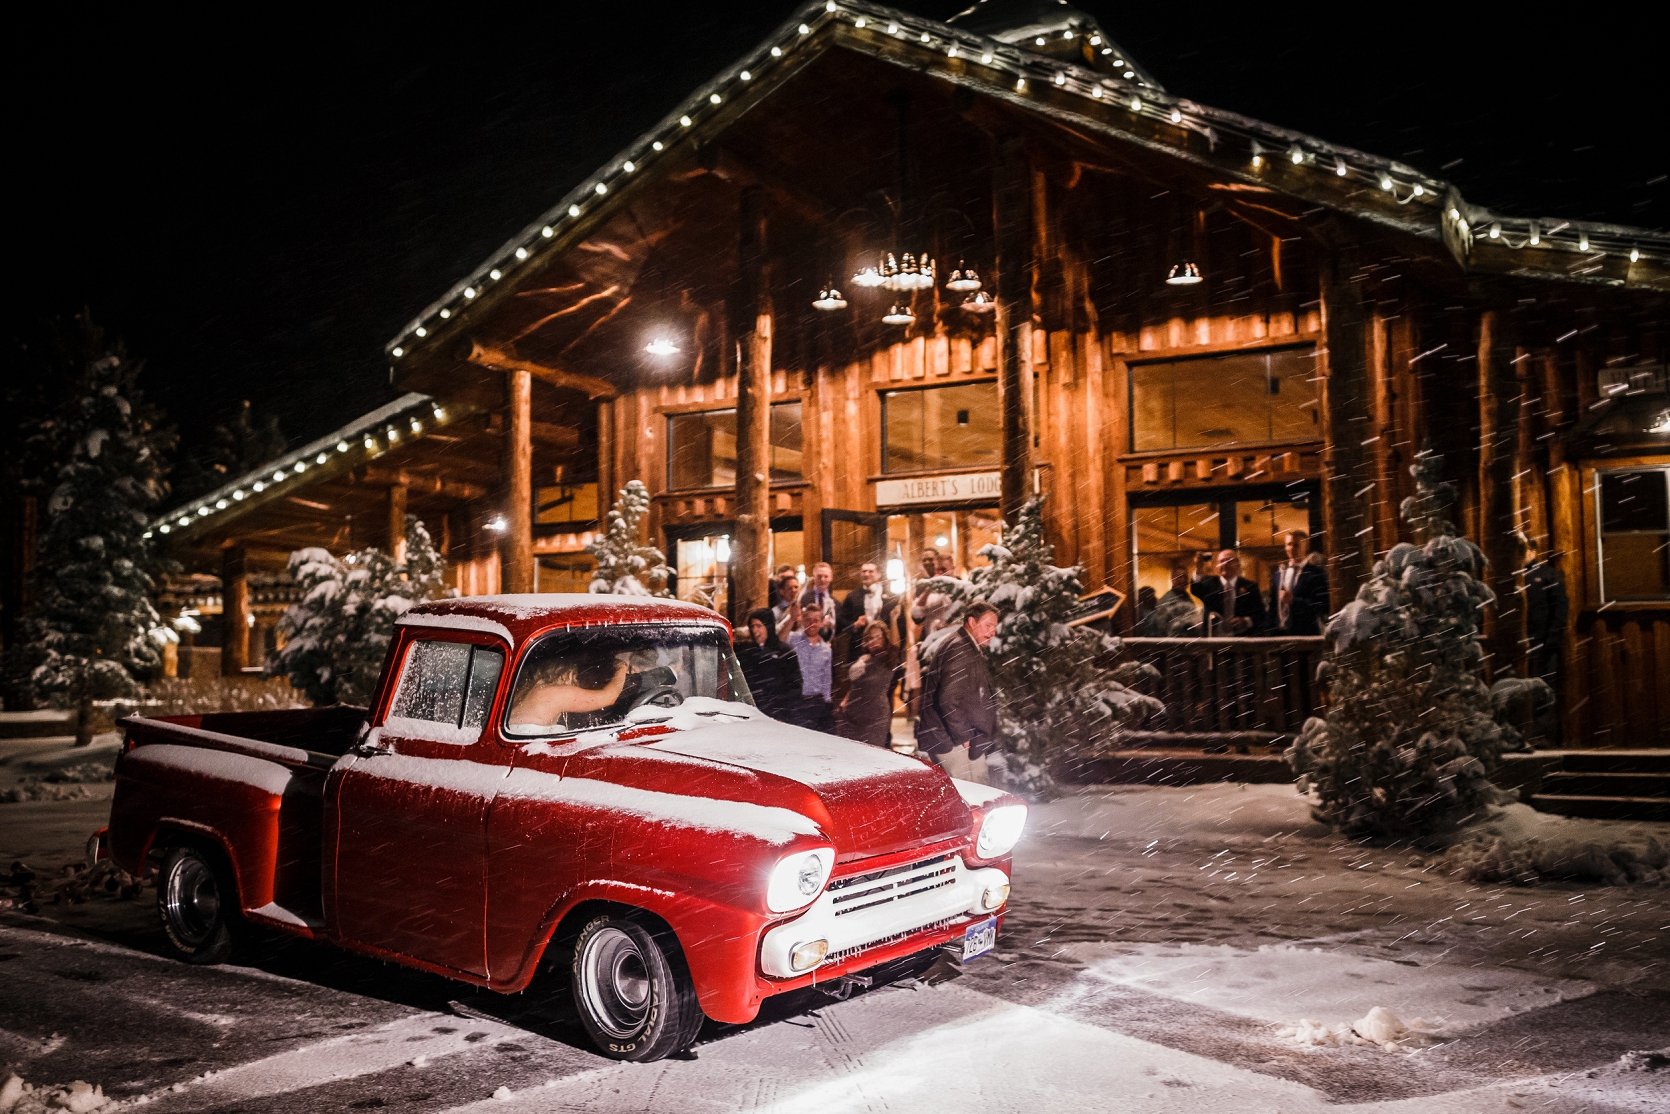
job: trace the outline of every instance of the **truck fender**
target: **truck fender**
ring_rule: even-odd
[[[602,902],[641,909],[665,921],[678,939],[704,1014],[724,1023],[747,1023],[757,1015],[761,998],[755,990],[758,940],[766,919],[758,914],[695,897],[615,879],[589,880],[564,894],[547,913],[520,969],[499,988],[508,993],[522,990],[529,984],[557,929],[574,910],[587,903]]]

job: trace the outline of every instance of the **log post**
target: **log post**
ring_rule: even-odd
[[[1031,435],[1027,424],[1028,384],[1025,372],[1031,345],[1032,294],[1030,249],[1032,244],[1032,184],[1023,141],[1013,138],[1000,139],[993,183],[994,226],[996,231],[995,324],[1002,433],[1001,510],[1005,524],[1012,524],[1032,491]]]
[[[1391,348],[1392,342],[1388,321],[1378,312],[1371,319],[1370,343],[1369,386],[1372,403],[1372,419],[1363,435],[1372,463],[1372,475],[1377,488],[1369,495],[1372,500],[1375,547],[1376,553],[1388,550],[1398,543],[1398,501],[1394,443],[1396,436]]]
[[[514,369],[506,372],[508,412],[505,446],[506,505],[504,509],[506,528],[501,536],[502,591],[513,594],[533,592],[531,437],[531,374],[525,370]]]
[[[737,385],[737,449],[735,490],[736,514],[731,548],[732,616],[742,622],[751,610],[767,606],[769,573],[770,473],[769,415],[771,398],[772,312],[763,189],[750,187],[742,191],[739,234],[740,306],[748,332],[741,338]]]
[[[1502,676],[1515,671],[1521,658],[1524,623],[1515,579],[1518,553],[1515,535],[1513,462],[1518,440],[1519,388],[1513,365],[1514,349],[1505,336],[1505,325],[1497,311],[1487,310],[1480,316],[1478,345],[1479,407],[1479,544],[1488,563],[1487,582],[1496,595],[1496,604],[1486,616],[1486,650],[1492,676]]]
[[[388,552],[396,565],[404,565],[406,558],[406,527],[405,523],[408,491],[406,485],[397,483],[389,485],[387,494],[388,530]]]
[[[1378,488],[1363,443],[1371,423],[1369,387],[1369,316],[1358,284],[1350,281],[1350,261],[1338,247],[1328,247],[1320,263],[1319,272],[1324,346],[1321,375],[1325,444],[1322,463],[1324,532],[1330,581],[1330,606],[1335,612],[1350,602],[1371,572],[1374,558],[1372,502]]]
[[[604,401],[597,404],[598,454],[598,494],[597,498],[598,524],[600,528],[605,526],[607,512],[615,500],[616,485],[613,471],[615,430],[614,425],[615,404],[611,401]]]
[[[221,671],[223,676],[238,676],[248,664],[250,613],[250,605],[246,566],[246,550],[241,546],[229,545],[222,550],[221,584],[222,590],[222,630]]]

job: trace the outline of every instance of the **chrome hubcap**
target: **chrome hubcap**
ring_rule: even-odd
[[[648,1015],[651,996],[651,985],[644,957],[630,936],[617,928],[603,928],[586,942],[580,964],[584,999],[595,1022],[609,1036],[621,1039],[632,1038],[640,1033]]]
[[[164,907],[172,927],[182,942],[192,948],[207,942],[217,926],[220,912],[220,897],[212,870],[199,858],[187,856],[178,861],[167,879],[163,894]]]

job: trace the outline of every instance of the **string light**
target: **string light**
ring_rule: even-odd
[[[1181,111],[1175,107],[1170,111],[1170,121],[1175,124],[1180,124],[1183,118]]]
[[[328,458],[328,454],[322,451],[315,457],[315,463],[321,465],[327,462]]]
[[[494,281],[498,281],[502,276],[500,270],[496,268],[489,271],[489,277]]]
[[[199,516],[206,516],[211,513],[210,509],[206,506],[200,506],[198,509]]]
[[[1344,177],[1348,175],[1348,169],[1343,160],[1336,159],[1336,164],[1335,171],[1337,176]]]
[[[1054,80],[1056,85],[1063,86],[1066,84],[1066,76],[1064,72],[1057,72]]]
[[[1491,239],[1499,239],[1501,235],[1501,224],[1493,222],[1489,227],[1487,236]]]
[[[1540,243],[1540,231],[1538,223],[1532,220],[1529,227],[1529,244],[1537,247]]]
[[[664,145],[661,141],[657,140],[652,143],[652,149],[657,152],[660,152],[664,150]]]
[[[751,71],[744,70],[739,73],[739,79],[745,82],[751,81],[752,77]],[[629,170],[631,167],[631,163],[627,164]]]
[[[576,204],[571,204],[568,210],[568,214],[571,218],[575,218],[579,217],[581,212],[580,207]]]
[[[987,52],[982,54],[981,58],[982,64],[990,64],[993,60],[993,54]]]
[[[1305,155],[1301,149],[1296,146],[1290,150],[1290,160],[1293,164],[1297,165],[1302,163]]]
[[[716,92],[709,95],[709,99],[710,103],[716,105],[720,104],[722,100],[721,96]],[[599,192],[603,192],[602,188],[600,183]]]
[[[948,48],[948,57],[953,58],[958,57],[958,47],[954,44]]]
[[[1252,158],[1251,161],[1252,166],[1256,169],[1262,166],[1263,160],[1262,156],[1263,150],[1262,146],[1254,139],[1251,143]]]
[[[343,440],[337,443],[336,450],[340,453],[344,453],[348,451],[350,446],[347,441]]]
[[[438,405],[436,405],[433,410],[433,415],[437,421],[442,421],[445,417],[445,411]]]
[[[515,255],[518,260],[525,260],[529,254],[526,248],[519,246],[516,250]]]
[[[1391,191],[1394,186],[1393,180],[1388,176],[1383,176],[1380,180],[1380,187],[1385,191]]]
[[[242,501],[246,498],[246,494],[242,489],[238,489],[233,492],[233,497],[234,501]]]
[[[1026,78],[1018,78],[1016,84],[1016,92],[1024,91],[1026,87]]]
[[[171,527],[166,524],[159,526],[160,533],[166,534],[171,531]]]
[[[377,446],[375,440],[372,436],[368,435],[364,438],[363,445],[368,450],[375,450]]]
[[[1140,112],[1142,109],[1142,102],[1139,97],[1133,96],[1128,104],[1132,112]]]
[[[464,295],[467,299],[472,299],[477,296],[477,292],[473,286],[465,288]]]
[[[299,474],[305,471],[306,466],[305,462],[298,461],[294,467],[294,471]]]
[[[691,118],[687,115],[681,115],[679,123],[680,121],[681,126],[687,127],[691,126],[692,122]]]
[[[451,310],[448,308],[443,308],[440,312],[439,316],[443,319],[449,319],[451,315]]]
[[[404,352],[403,347],[396,346],[392,351],[392,355],[396,358],[403,356]]]
[[[1423,195],[1424,191],[1423,186],[1419,183],[1415,183],[1412,188],[1412,195],[1418,197]]]
[[[215,505],[216,509],[224,510],[229,506],[228,501],[224,499],[219,499]]]
[[[410,421],[410,429],[415,434],[420,434],[422,431],[422,426],[420,420],[414,417]]]
[[[862,29],[867,26],[867,20],[863,17],[858,17],[855,21],[855,27]],[[773,48],[773,56],[777,56],[778,54],[777,48]]]
[[[1579,250],[1586,252],[1589,250],[1589,241],[1586,231],[1581,231],[1579,239]]]
[[[255,493],[260,493],[265,490],[266,484],[262,481],[257,480],[252,484],[252,488]]]
[[[798,28],[799,34],[806,35],[810,33],[810,28],[806,23],[801,23]]]
[[[1092,92],[1092,96],[1097,99],[1100,99],[1103,95],[1102,86],[1098,85],[1093,87]]]

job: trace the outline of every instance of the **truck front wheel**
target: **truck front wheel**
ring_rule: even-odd
[[[192,964],[218,964],[230,958],[233,948],[231,917],[236,915],[236,895],[224,871],[207,853],[196,847],[182,846],[171,850],[163,862],[157,885],[159,913],[167,938],[178,957]]]
[[[572,991],[584,1028],[602,1054],[622,1061],[655,1061],[687,1048],[695,1041],[704,1018],[683,955],[670,931],[660,926],[651,927],[635,918],[604,915],[587,922],[576,941],[572,971]]]

